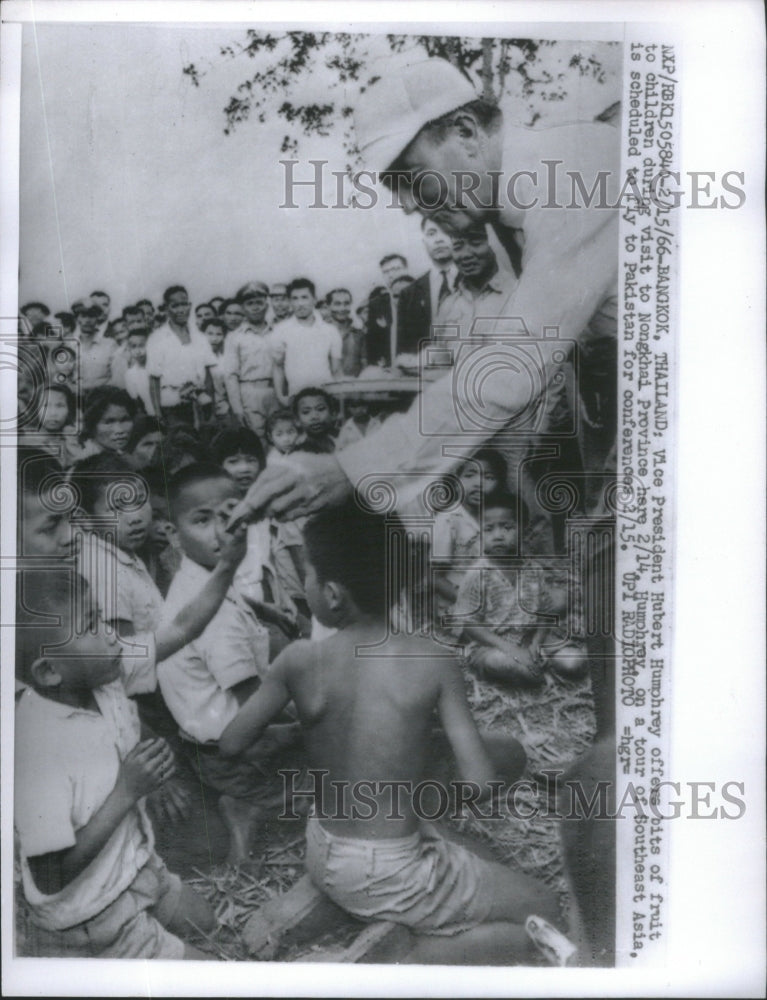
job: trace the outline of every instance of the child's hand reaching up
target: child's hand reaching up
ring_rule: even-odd
[[[220,539],[221,549],[219,557],[219,564],[222,568],[235,569],[242,562],[247,550],[247,525],[242,523],[232,532],[225,532],[221,534]]]
[[[172,750],[164,739],[156,738],[139,742],[122,761],[117,781],[129,801],[135,802],[159,788],[175,773],[175,762]]]

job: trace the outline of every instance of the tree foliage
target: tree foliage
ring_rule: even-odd
[[[568,81],[578,76],[588,76],[601,83],[606,79],[603,66],[586,44],[565,62],[556,58],[556,41],[545,40],[390,34],[382,36],[336,32],[317,32],[290,30],[276,32],[247,29],[243,40],[220,47],[219,56],[225,59],[247,58],[253,65],[250,74],[239,84],[224,109],[226,135],[251,118],[263,123],[277,115],[289,126],[281,144],[282,153],[295,153],[301,136],[325,135],[342,126],[344,146],[352,159],[355,155],[347,91],[365,89],[377,79],[376,68],[384,51],[393,54],[410,51],[446,58],[489,100],[497,103],[511,95],[527,110],[528,125],[540,118],[540,103],[561,101],[566,97]],[[206,72],[192,62],[182,70],[197,87]],[[312,75],[321,68],[324,92],[319,100],[311,85]]]

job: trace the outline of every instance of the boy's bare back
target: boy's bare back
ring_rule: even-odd
[[[390,637],[380,646],[381,630],[357,623],[320,642],[296,642],[273,664],[298,708],[311,768],[327,770],[324,814],[330,818],[320,820],[340,836],[375,838],[400,837],[417,830],[418,820],[411,807],[410,792],[424,778],[432,727],[439,717],[457,758],[461,776],[481,782],[493,776],[467,703],[461,673],[455,661],[437,644],[425,638]],[[336,818],[336,795],[330,781],[342,782],[347,790],[342,815]],[[407,782],[401,790],[380,783]],[[364,799],[376,799],[377,807],[360,800],[360,791]]]

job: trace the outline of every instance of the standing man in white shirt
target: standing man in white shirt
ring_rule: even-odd
[[[168,287],[163,297],[168,317],[167,322],[152,332],[147,342],[147,369],[149,376],[150,392],[155,413],[167,423],[196,425],[195,401],[205,392],[211,401],[215,399],[211,371],[216,362],[206,337],[195,329],[190,329],[189,320],[191,306],[186,289],[182,285]]]
[[[315,311],[316,293],[314,284],[308,278],[298,278],[291,282],[288,287],[293,315],[282,321],[274,333],[275,386],[279,400],[284,405],[301,389],[312,386],[319,386],[340,376],[342,357],[342,339],[336,327],[325,322]]]

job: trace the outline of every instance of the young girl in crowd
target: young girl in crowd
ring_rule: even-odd
[[[299,431],[292,411],[288,409],[280,409],[273,412],[268,418],[266,424],[266,433],[269,450],[267,454],[267,465],[278,463],[291,453],[296,447],[299,437]]]
[[[303,528],[306,519],[282,520],[270,517],[271,557],[279,582],[290,596],[298,609],[306,618],[310,617],[304,586],[305,570],[303,547]],[[283,409],[274,412],[267,420],[266,433],[270,448],[267,457],[267,467],[289,460],[289,456],[296,446],[300,434],[291,410]]]
[[[83,448],[78,444],[75,424],[77,416],[75,398],[70,388],[65,384],[47,384],[43,391],[40,403],[39,429],[31,435],[35,445],[47,451],[59,460],[63,468],[69,468],[84,455]]]
[[[248,526],[247,534],[248,544],[247,551],[234,582],[265,623],[277,622],[280,627],[296,634],[297,610],[289,593],[283,585],[272,560],[269,518],[265,518]],[[262,443],[256,433],[248,429],[241,429],[221,432],[211,443],[211,453],[216,464],[232,478],[243,497],[266,465]]]

